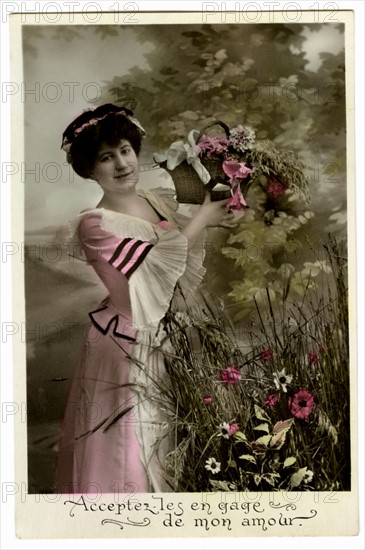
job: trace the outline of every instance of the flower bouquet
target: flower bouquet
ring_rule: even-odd
[[[269,193],[277,195],[282,194],[289,188],[300,194],[308,201],[308,178],[305,173],[305,166],[289,151],[279,151],[271,141],[256,141],[255,130],[250,126],[239,125],[230,130],[228,126],[220,120],[208,125],[200,131],[194,129],[189,132],[186,142],[178,141],[172,143],[164,158],[155,155],[156,162],[171,175],[175,186],[178,203],[202,204],[208,190],[211,194],[212,200],[220,200],[231,197],[228,207],[239,210],[247,207],[246,198],[250,185],[254,182],[265,185]],[[210,136],[204,132],[217,125],[224,129],[225,137]]]

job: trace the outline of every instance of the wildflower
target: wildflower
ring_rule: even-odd
[[[273,353],[271,350],[267,349],[263,349],[260,353],[260,356],[263,361],[269,361],[273,359]]]
[[[233,435],[240,430],[240,426],[236,423],[234,422],[230,424],[225,422],[224,422],[219,425],[218,430],[218,437],[222,437],[226,439],[228,439]]]
[[[303,483],[307,484],[311,482],[313,478],[314,474],[314,472],[308,469],[306,471],[303,479]]]
[[[202,398],[202,402],[206,405],[208,405],[212,403],[213,401],[213,397],[209,396],[203,396]]]
[[[224,422],[219,425],[218,430],[219,430],[218,437],[222,437],[226,439],[229,439],[230,435],[229,430],[230,432],[230,426],[228,423]]]
[[[314,408],[314,398],[312,394],[306,390],[301,390],[292,396],[294,397],[290,398],[289,399],[290,413],[295,417],[307,421]]]
[[[253,128],[249,126],[238,125],[231,130],[229,140],[231,145],[237,150],[242,152],[250,148],[254,145],[255,141],[255,132]]]
[[[230,424],[229,425],[229,436],[231,436],[237,432],[238,430],[239,432],[240,426],[236,423],[232,423]]]
[[[220,372],[220,380],[226,383],[227,384],[238,384],[241,379],[241,373],[239,369],[233,366],[227,366],[225,369]]]
[[[279,400],[279,394],[274,394],[276,393],[268,395],[264,403],[266,406],[270,407],[274,407],[277,403]]]
[[[291,375],[286,375],[285,371],[285,367],[282,371],[276,371],[274,374],[274,382],[277,389],[281,389],[285,394],[287,391],[287,385],[291,383],[293,376]]]
[[[278,197],[284,194],[287,188],[287,187],[280,182],[274,178],[272,178],[269,182],[267,189],[266,189],[268,193],[274,197]]]
[[[315,352],[309,352],[308,355],[308,359],[310,364],[313,365],[318,363],[319,361],[319,357],[317,353]]]
[[[205,464],[205,468],[215,474],[220,472],[220,468],[221,464],[220,462],[217,462],[215,458],[212,457],[208,459]]]

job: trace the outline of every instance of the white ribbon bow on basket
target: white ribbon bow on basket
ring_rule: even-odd
[[[208,171],[202,164],[199,157],[200,147],[195,143],[200,131],[192,129],[187,136],[187,142],[179,141],[173,142],[167,152],[166,161],[168,170],[172,170],[174,169],[185,160],[189,164],[192,166],[197,173],[201,181],[206,184],[210,181],[211,177]]]

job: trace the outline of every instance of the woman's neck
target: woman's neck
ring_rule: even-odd
[[[116,197],[109,194],[105,194],[97,206],[97,208],[103,208],[145,220],[155,224],[159,223],[163,218],[147,199],[138,195],[135,189],[131,193],[119,194]]]
[[[118,193],[109,192],[104,194],[97,206],[97,208],[104,208],[127,214],[128,213],[136,208],[140,202],[140,198],[135,188],[133,188],[122,193],[118,192]]]

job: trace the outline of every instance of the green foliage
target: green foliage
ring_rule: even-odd
[[[116,75],[113,82],[107,84],[102,101],[128,102],[132,100],[138,114],[148,129],[149,138],[154,147],[164,148],[175,138],[183,138],[191,128],[190,113],[194,113],[194,118],[200,128],[216,118],[222,119],[230,126],[242,123],[250,124],[256,127],[259,139],[274,139],[280,135],[285,124],[290,123],[295,124],[297,135],[301,135],[301,148],[306,144],[316,146],[314,140],[328,131],[332,134],[334,121],[338,129],[345,127],[344,108],[344,67],[343,54],[323,54],[323,63],[318,74],[305,69],[306,62],[303,52],[298,51],[305,38],[299,34],[303,27],[299,25],[207,25],[152,26],[134,27],[138,41],[153,43],[153,49],[145,56],[152,70],[148,71],[135,67],[124,75]],[[302,124],[309,120],[311,135],[303,134],[301,125],[297,126],[300,114]],[[131,81],[133,85],[133,95],[129,94]]]
[[[270,158],[273,171],[281,168],[294,191],[298,191],[303,174],[307,179],[314,206],[313,212],[289,192],[278,198],[269,197],[265,190],[270,177],[270,169],[262,172],[246,199],[252,210],[232,235],[214,233],[217,240],[214,257],[207,257],[210,289],[222,295],[228,304],[236,303],[236,319],[244,318],[266,286],[276,297],[280,295],[277,289],[282,269],[290,263],[292,272],[289,291],[298,295],[306,279],[302,266],[295,261],[303,246],[304,235],[316,231],[320,239],[325,223],[316,222],[315,213],[317,209],[332,207],[337,214],[346,201],[346,185],[338,187],[337,183],[345,178],[345,88],[343,51],[338,54],[322,53],[322,64],[316,73],[306,69],[306,60],[301,49],[304,39],[301,25],[206,25],[152,26],[134,29],[138,40],[152,43],[151,52],[146,55],[150,71],[135,67],[124,75],[118,75],[105,86],[102,101],[116,101],[132,106],[145,125],[148,135],[147,147],[163,154],[172,141],[184,138],[193,127],[199,130],[215,120],[222,120],[231,128],[240,124],[253,125],[258,140],[273,140],[277,146]],[[281,165],[280,149],[292,151],[299,163],[297,170]],[[325,188],[332,190],[327,199],[322,201]],[[321,213],[322,219],[331,215],[328,211]],[[319,33],[321,25],[311,28]],[[222,271],[221,265],[233,268]]]

